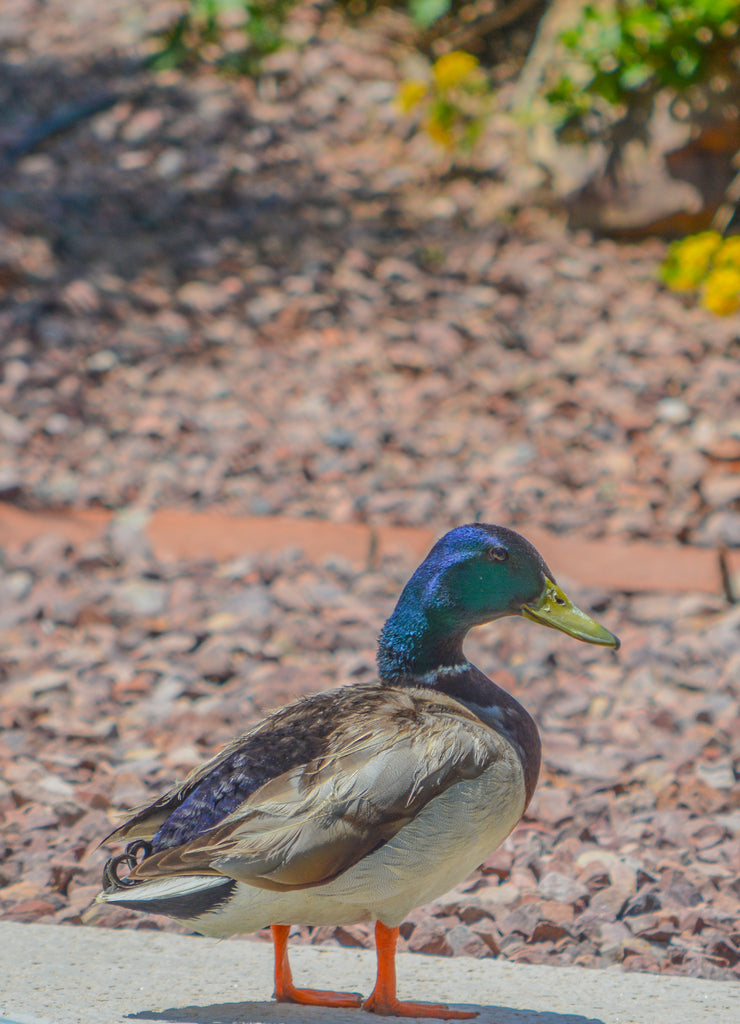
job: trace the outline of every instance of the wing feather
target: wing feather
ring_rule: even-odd
[[[220,874],[261,887],[280,890],[305,888],[326,882],[342,873],[392,837],[438,795],[461,780],[476,778],[502,753],[501,739],[458,702],[443,695],[403,691],[396,700],[379,701],[358,735],[356,722],[340,722],[324,755],[277,775],[252,792],[236,809],[215,826],[182,845],[157,852],[143,860],[130,875],[131,882],[174,874]]]

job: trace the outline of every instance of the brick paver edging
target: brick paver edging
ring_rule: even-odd
[[[186,560],[228,560],[245,554],[300,549],[309,557],[320,560],[336,555],[362,566],[372,566],[388,554],[412,567],[422,559],[436,538],[436,533],[425,528],[370,526],[358,523],[338,523],[306,518],[236,516],[217,510],[201,511],[162,509],[141,515],[141,526],[156,558],[161,561]],[[525,530],[528,537],[539,549],[555,573],[582,585],[625,592],[707,593],[734,598],[740,595],[740,552],[646,542],[595,541],[557,535],[535,528]],[[135,516],[129,509],[119,513],[97,508],[28,511],[0,502],[0,547],[17,554],[30,542],[46,534],[60,537],[75,548],[102,537],[117,518]]]

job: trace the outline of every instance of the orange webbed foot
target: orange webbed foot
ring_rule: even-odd
[[[475,1018],[478,1012],[454,1010],[444,1004],[399,1001],[396,996],[395,952],[398,939],[398,928],[389,928],[378,921],[375,928],[376,947],[378,970],[376,985],[371,995],[362,1005],[363,1010],[382,1015],[416,1018],[431,1018],[447,1020]]]
[[[370,996],[362,1005],[362,1009],[382,1015],[416,1018],[430,1018],[448,1020],[473,1018],[479,1015],[474,1011],[461,1011],[452,1009],[445,1004],[439,1004],[388,999],[382,1000]]]
[[[273,994],[276,1001],[308,1005],[341,1008],[359,1008],[363,1002],[359,993],[340,992],[300,988],[293,985],[288,957],[287,946],[289,927],[282,925],[273,925],[271,929],[275,950],[275,989]]]
[[[279,993],[276,988],[274,995],[275,1001],[293,1003],[305,1005],[341,1008],[359,1008],[362,1004],[362,998],[360,994],[356,993],[298,988],[291,985],[283,988]]]

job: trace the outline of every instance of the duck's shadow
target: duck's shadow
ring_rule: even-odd
[[[329,1014],[324,1007],[295,1006],[265,1001],[210,1004],[202,1006],[193,1005],[159,1010],[144,1010],[126,1015],[126,1021],[158,1021],[173,1024],[372,1024],[373,1016],[358,1010],[332,1009]],[[455,1004],[458,1008],[478,1012],[477,1024],[562,1024],[603,1024],[602,1020],[577,1014],[519,1009],[493,1005]]]

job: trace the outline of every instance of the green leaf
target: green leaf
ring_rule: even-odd
[[[409,9],[412,17],[417,24],[425,28],[430,26],[450,10],[451,0],[410,0]]]
[[[653,74],[652,68],[648,65],[644,63],[637,63],[629,66],[623,70],[619,76],[619,83],[620,87],[626,90],[637,90],[650,80]]]

